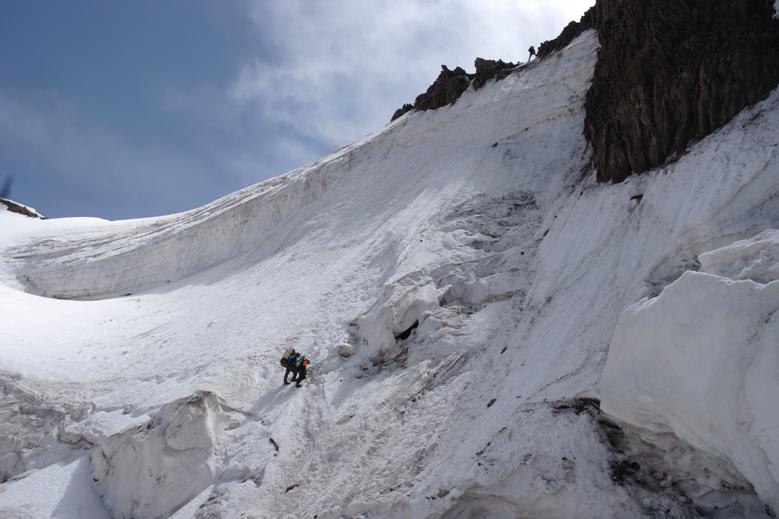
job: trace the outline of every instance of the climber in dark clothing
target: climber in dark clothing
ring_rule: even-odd
[[[529,57],[528,62],[536,55],[536,51],[534,47],[535,46],[530,46],[529,50],[528,48],[529,53]]]
[[[282,366],[286,368],[284,379],[284,383],[285,385],[289,384],[288,378],[291,371],[292,377],[291,382],[297,382],[296,387],[301,387],[301,383],[307,376],[307,365],[309,364],[309,360],[303,355],[290,348],[281,359]]]

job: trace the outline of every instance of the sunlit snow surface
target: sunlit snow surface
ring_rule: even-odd
[[[6,415],[0,416],[0,476],[17,479],[0,484],[0,514],[40,517],[314,517],[650,517],[660,509],[691,517],[692,505],[679,498],[679,487],[705,496],[715,518],[764,513],[748,486],[754,485],[763,501],[776,507],[776,434],[764,396],[753,410],[764,452],[750,451],[747,466],[737,452],[740,433],[697,431],[699,420],[657,440],[667,451],[641,453],[641,464],[664,464],[684,481],[652,490],[614,476],[616,454],[591,413],[569,411],[572,397],[597,397],[610,343],[626,350],[654,348],[656,338],[614,334],[620,314],[652,297],[672,299],[709,252],[778,226],[779,95],[774,94],[695,146],[676,163],[618,185],[594,184],[582,130],[584,100],[596,58],[597,38],[589,32],[557,54],[460,98],[453,107],[406,115],[374,135],[303,168],[184,214],[122,222],[81,219],[33,221],[0,210],[0,379]],[[290,344],[314,358],[311,376],[300,389],[281,385],[280,352]],[[713,366],[716,377],[702,377],[680,370],[661,374],[668,387],[698,395],[739,367]],[[733,329],[774,330],[750,314]],[[730,412],[710,415],[715,427],[740,427]],[[731,279],[728,257],[716,261],[719,279]],[[769,340],[763,370],[778,370]],[[646,428],[644,417],[621,413],[621,419]],[[667,431],[677,423],[652,406]],[[35,492],[37,481],[51,481],[51,493]],[[335,349],[345,343],[355,352],[345,359]],[[627,409],[643,407],[625,392]],[[733,356],[726,352],[711,357],[711,364]],[[753,303],[766,312],[773,300]],[[724,502],[731,512],[714,512]]]

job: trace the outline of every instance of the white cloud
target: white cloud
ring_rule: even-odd
[[[527,59],[527,47],[555,37],[571,19],[578,19],[595,0],[496,0],[487,2],[478,0],[449,0],[427,1],[397,0],[318,2],[291,0],[280,2],[249,0],[249,11],[264,51],[246,63],[229,89],[230,98],[240,107],[256,109],[261,117],[291,126],[302,134],[336,146],[347,143],[385,123],[394,109],[423,91],[436,76],[441,64],[459,65],[471,71],[475,56],[515,61]]]

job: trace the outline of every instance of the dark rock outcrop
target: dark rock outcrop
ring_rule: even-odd
[[[585,134],[592,145],[599,181],[623,181],[629,174],[644,172],[683,152],[690,141],[701,139],[726,123],[742,109],[766,97],[779,81],[779,22],[773,18],[773,0],[738,0],[678,1],[644,0],[640,2],[602,0],[596,7],[601,47],[591,89],[587,94]]]
[[[391,121],[393,121],[400,117],[409,111],[413,110],[414,106],[412,104],[406,103],[400,108],[395,111],[391,119]]]
[[[493,79],[500,80],[508,76],[517,65],[510,62],[506,63],[501,60],[489,60],[477,57],[474,63],[476,71],[473,81],[474,89],[480,89],[488,80]]]
[[[541,59],[552,53],[560,50],[565,47],[586,30],[594,28],[596,23],[596,8],[594,6],[584,14],[579,22],[572,21],[566,26],[558,37],[552,40],[546,41],[540,44],[537,53],[537,59]]]
[[[585,30],[593,28],[598,30],[601,45],[592,83],[586,102],[585,136],[593,147],[593,160],[599,181],[621,181],[631,174],[645,172],[683,153],[689,143],[704,137],[725,124],[742,109],[766,97],[779,81],[779,22],[773,18],[773,0],[682,0],[671,2],[664,0],[600,0],[581,19],[568,25],[558,37],[541,45],[538,54],[542,58],[564,47]]]
[[[44,219],[44,217],[36,211],[32,209],[8,199],[0,198],[0,204],[4,205],[8,211],[23,215],[29,217],[33,218]]]
[[[421,110],[436,109],[454,103],[469,86],[472,75],[467,74],[461,67],[457,67],[453,70],[448,69],[445,65],[442,65],[442,71],[432,85],[428,88],[426,92],[417,96],[414,105],[414,109]]]
[[[423,111],[433,109],[452,104],[466,91],[468,87],[472,82],[475,89],[479,89],[490,79],[501,80],[508,76],[517,65],[499,60],[489,60],[481,58],[476,58],[475,62],[476,74],[469,74],[459,66],[452,70],[444,65],[438,77],[428,89],[417,97],[413,105],[405,104],[393,113],[391,122],[412,109]]]

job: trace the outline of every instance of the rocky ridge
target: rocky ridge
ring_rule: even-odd
[[[35,210],[26,206],[5,198],[0,198],[0,202],[8,211],[32,218],[45,219],[42,215]]]
[[[500,80],[504,78],[518,65],[500,60],[490,60],[476,57],[474,64],[476,73],[470,74],[460,67],[450,70],[446,65],[442,65],[442,70],[432,85],[423,93],[416,97],[414,104],[405,104],[393,113],[391,122],[413,109],[422,111],[430,109],[435,109],[454,103],[472,83],[475,89],[481,88],[490,79]]]
[[[773,0],[719,0],[666,2],[659,0],[632,2],[621,0],[600,0],[577,22],[570,22],[557,38],[541,43],[537,58],[543,59],[564,48],[586,30],[597,29],[601,45],[591,87],[587,95],[584,133],[593,150],[593,164],[599,182],[621,182],[632,174],[643,173],[681,155],[689,143],[699,140],[721,127],[744,108],[764,99],[779,83],[779,21],[775,17]],[[515,64],[476,58],[476,74],[468,74],[459,67],[452,71],[445,67],[434,83],[411,104],[407,104],[393,114],[393,120],[412,109],[428,110],[454,103],[471,83],[478,90],[489,78],[502,79],[515,68]]]

